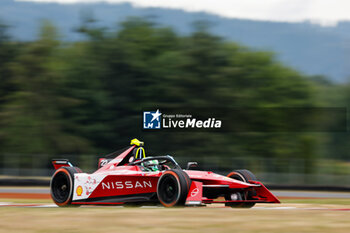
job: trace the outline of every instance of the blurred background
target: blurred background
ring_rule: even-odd
[[[166,108],[227,108],[328,107],[348,107],[350,103],[350,70],[348,65],[350,52],[350,23],[346,21],[300,19],[252,17],[231,17],[204,9],[158,6],[143,6],[117,1],[100,2],[88,1],[23,1],[5,0],[0,2],[0,178],[15,177],[47,177],[53,174],[51,158],[66,158],[86,172],[94,171],[97,167],[98,158],[113,151],[127,146],[133,137],[145,141],[146,153],[153,155],[170,154],[184,166],[187,161],[198,161],[201,167],[225,174],[234,169],[245,168],[251,170],[265,183],[275,185],[288,185],[350,187],[350,134],[346,132],[189,132],[143,131],[140,119],[143,109],[152,110]],[[278,117],[266,119],[266,125],[276,122]]]

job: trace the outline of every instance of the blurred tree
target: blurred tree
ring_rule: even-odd
[[[4,106],[4,118],[6,124],[3,130],[6,132],[5,137],[5,145],[3,149],[7,152],[26,153],[42,153],[46,154],[65,153],[80,153],[85,151],[88,146],[88,142],[83,138],[75,137],[65,132],[65,123],[59,110],[60,106],[64,105],[66,100],[64,96],[60,95],[60,84],[61,74],[57,69],[60,65],[58,61],[54,58],[54,54],[58,48],[60,42],[57,39],[56,29],[50,22],[44,21],[41,28],[39,38],[36,42],[29,43],[21,50],[20,54],[13,63],[12,68],[16,84],[18,89],[10,98],[10,102]]]
[[[10,37],[7,33],[8,26],[0,23],[0,108],[6,101],[6,96],[10,93],[15,90],[15,86],[13,85],[12,78],[12,73],[10,68],[11,64],[11,63],[14,59],[16,55],[16,50],[19,46],[19,44],[17,43],[11,42],[11,38]]]
[[[347,122],[349,122],[350,95],[350,82],[342,84],[331,84],[317,83],[318,95],[318,104],[325,106],[334,107],[339,107],[346,108],[347,118]],[[327,134],[327,136],[319,146],[321,148],[323,157],[330,158],[340,159],[350,161],[350,134],[347,132],[333,132]],[[349,123],[347,126],[347,131],[349,131]]]
[[[5,122],[1,120],[5,117],[3,109],[5,105],[9,102],[9,96],[15,92],[17,88],[14,82],[13,78],[13,74],[11,70],[11,65],[16,56],[18,48],[21,46],[19,43],[12,42],[10,37],[7,32],[8,26],[0,22],[0,128],[2,128],[0,131],[0,151],[1,153],[4,142],[4,138],[6,133],[3,129]]]
[[[170,28],[165,28],[140,18],[130,18],[124,22],[114,31],[98,25],[92,14],[85,14],[82,19],[82,25],[76,30],[85,35],[85,40],[69,43],[62,43],[55,27],[48,22],[43,23],[38,40],[21,44],[12,42],[6,34],[6,27],[0,26],[0,115],[2,151],[21,153],[47,153],[54,154],[71,153],[78,154],[99,152],[103,153],[125,145],[131,138],[138,137],[146,141],[152,153],[156,152],[162,154],[171,152],[177,155],[195,157],[204,155],[213,156],[224,161],[228,157],[257,157],[285,159],[294,158],[306,159],[304,172],[312,172],[313,161],[320,156],[333,156],[329,153],[320,152],[319,148],[336,146],[343,149],[338,158],[346,158],[347,139],[309,134],[285,133],[192,133],[146,132],[142,131],[141,118],[142,111],[166,108],[203,108],[214,112],[218,109],[243,108],[262,108],[257,114],[265,117],[261,124],[261,128],[278,127],[279,119],[284,116],[277,112],[267,112],[263,109],[274,107],[300,107],[321,106],[326,103],[332,105],[340,99],[345,103],[350,103],[345,90],[335,84],[330,84],[322,77],[308,77],[276,61],[274,56],[271,52],[256,51],[218,37],[209,32],[209,24],[205,22],[195,22],[193,33],[187,36],[179,35]],[[338,94],[333,100],[327,93]],[[283,171],[283,166],[277,166],[276,171]]]

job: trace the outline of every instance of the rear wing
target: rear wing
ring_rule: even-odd
[[[52,163],[55,169],[56,170],[62,167],[72,167],[74,166],[70,163],[68,159],[52,159]]]

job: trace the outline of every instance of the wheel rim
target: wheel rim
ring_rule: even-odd
[[[226,205],[229,205],[233,207],[250,208],[254,206],[256,204],[254,203],[230,203]],[[248,182],[248,180],[240,174],[235,172],[233,172],[228,176],[231,178],[245,182]],[[246,191],[241,193],[236,193],[240,195],[240,196],[238,200],[249,200],[251,195],[252,195],[251,192],[253,191]],[[225,198],[227,200],[232,200],[232,196],[230,196],[235,193],[233,193],[229,195],[226,195]]]
[[[160,181],[159,188],[159,194],[161,199],[164,203],[169,204],[177,200],[178,198],[179,190],[178,183],[175,177],[170,175],[167,175],[163,177],[164,178]]]
[[[62,203],[66,201],[69,197],[70,191],[70,182],[69,178],[65,173],[61,172],[60,172],[56,174],[52,181],[52,192],[53,196],[58,203]]]
[[[241,200],[242,199],[240,193],[234,193],[230,194],[230,200],[235,200],[233,201]]]

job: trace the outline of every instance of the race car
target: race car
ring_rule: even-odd
[[[182,169],[172,156],[168,155],[162,156],[147,156],[143,147],[144,143],[134,138],[128,147],[120,152],[115,152],[99,159],[98,169],[94,173],[88,174],[73,166],[67,159],[53,159],[52,162],[56,170],[51,178],[50,187],[51,197],[56,204],[61,207],[87,205],[162,205],[166,207],[183,206],[201,206],[214,203],[223,203],[228,207],[248,208],[252,207],[257,203],[281,203],[249,170],[236,170],[225,176],[208,171],[200,171],[196,162],[189,162],[186,169]]]

